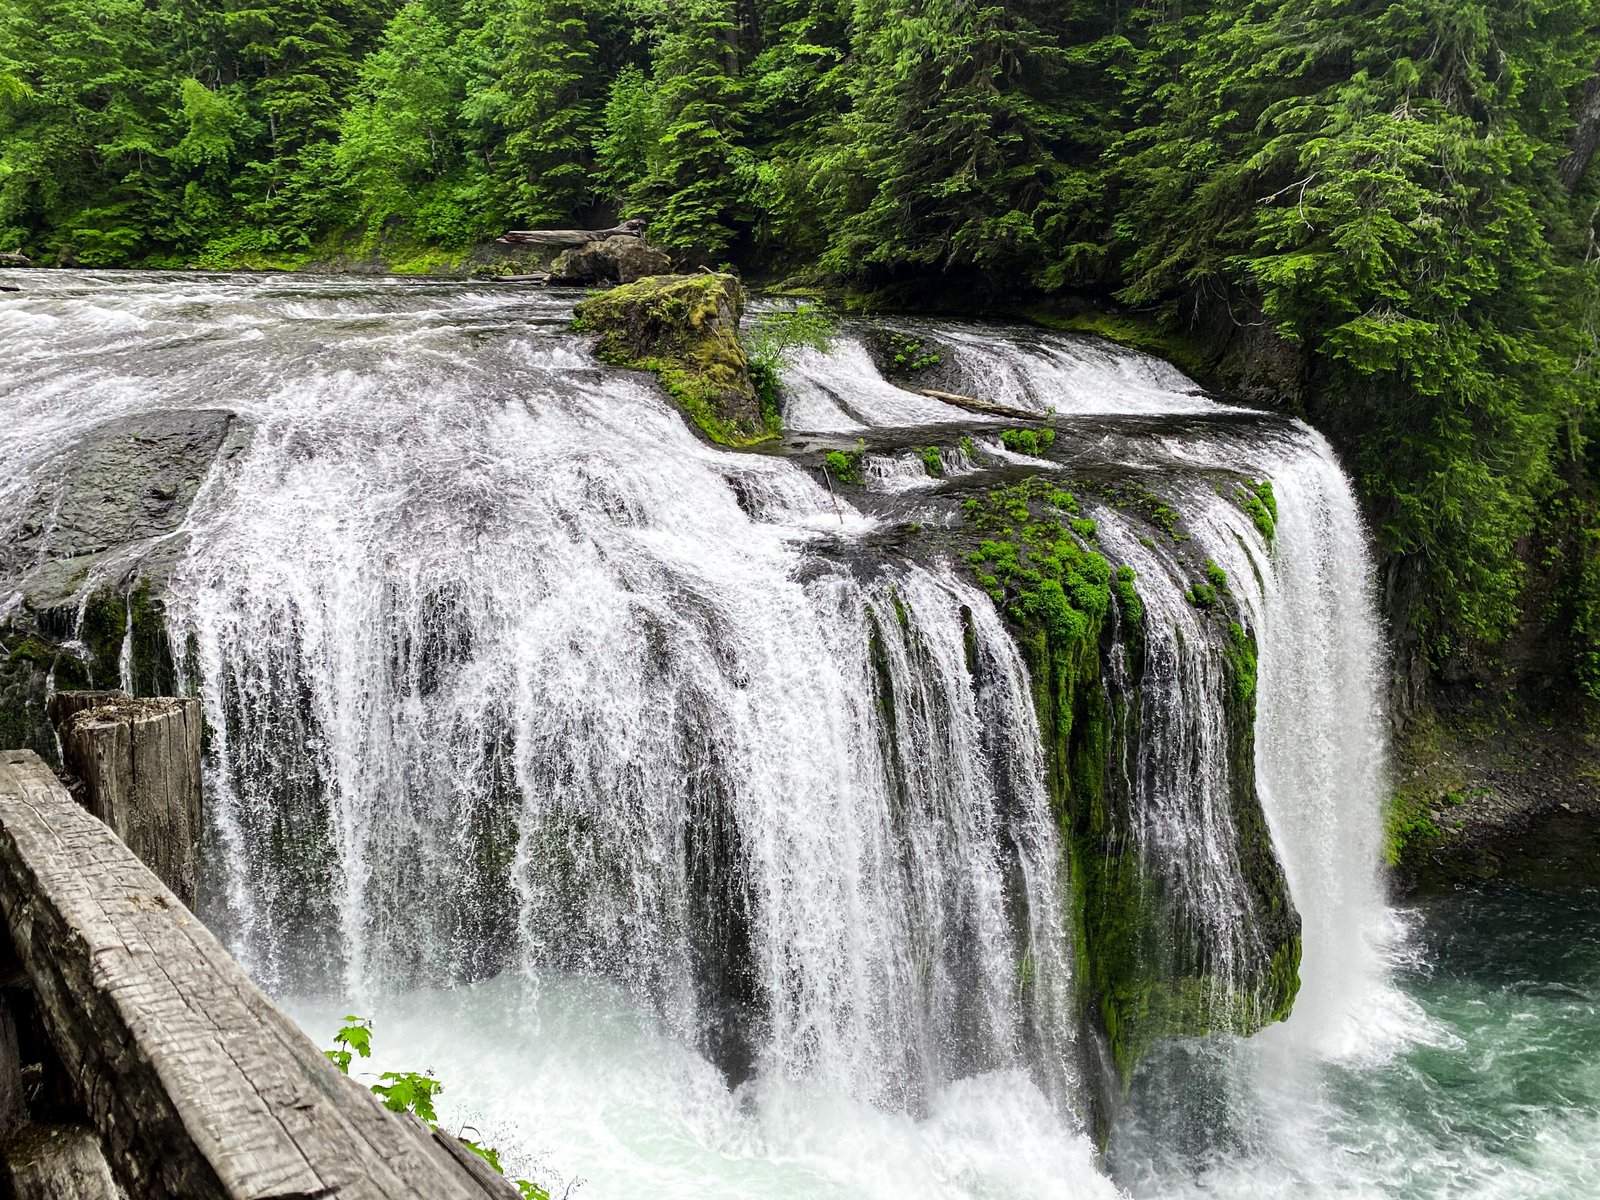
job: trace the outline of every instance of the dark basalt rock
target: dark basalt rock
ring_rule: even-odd
[[[652,276],[665,275],[671,268],[671,260],[665,253],[636,236],[614,235],[563,251],[554,261],[551,267],[552,282],[585,285],[609,283],[628,284]]]
[[[147,413],[111,422],[91,431],[62,456],[50,477],[0,537],[0,597],[13,596],[15,603],[0,625],[0,748],[31,748],[53,763],[58,747],[44,704],[50,691],[117,686],[125,647],[137,693],[173,693],[176,682],[162,617],[162,585],[184,547],[178,533],[204,479],[220,455],[238,451],[244,436],[234,414],[222,409]]]
[[[72,449],[54,485],[40,490],[29,504],[8,543],[0,547],[0,579],[17,580],[20,574],[31,576],[52,562],[75,561],[81,568],[91,556],[177,530],[236,420],[232,413],[221,410],[155,412],[115,421],[92,432]],[[39,590],[24,581],[24,593]],[[46,583],[52,573],[47,571],[39,580]]]

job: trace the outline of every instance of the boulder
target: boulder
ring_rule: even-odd
[[[706,272],[698,275],[654,276],[587,298],[576,307],[575,324],[578,329],[599,334],[598,356],[614,365],[652,371],[701,431],[712,440],[725,446],[746,446],[775,436],[779,430],[775,405],[764,404],[750,374],[749,362],[738,335],[744,304],[743,289],[735,276]]]
[[[0,520],[0,741],[0,748],[31,748],[55,762],[59,748],[44,706],[51,693],[71,689],[101,689],[129,682],[138,694],[172,694],[176,689],[175,667],[165,628],[164,580],[185,549],[182,525],[206,475],[219,459],[241,448],[248,430],[223,409],[144,413],[109,422],[89,431],[40,473],[37,492]]]
[[[177,529],[234,425],[234,414],[223,410],[148,412],[101,425],[66,453],[52,482],[35,495],[7,544],[0,546],[0,581],[54,560],[79,560]]]
[[[553,262],[551,269],[552,282],[587,285],[606,283],[628,284],[652,276],[664,275],[671,267],[669,256],[637,236],[614,235],[563,251]]]

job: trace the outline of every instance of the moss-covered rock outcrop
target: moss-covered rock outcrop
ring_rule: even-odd
[[[772,405],[765,405],[752,379],[748,357],[738,337],[745,300],[740,282],[731,275],[704,273],[696,275],[654,276],[589,297],[576,306],[575,328],[601,335],[596,351],[603,361],[618,366],[651,371],[704,434],[718,444],[735,447],[750,445],[777,435],[778,417]]]
[[[1074,495],[1039,477],[967,500],[964,515],[983,540],[967,557],[970,567],[1013,626],[1030,673],[1047,757],[1048,785],[1067,849],[1071,889],[1069,917],[1079,966],[1079,992],[1086,1022],[1103,1037],[1110,1074],[1124,1087],[1141,1055],[1156,1039],[1224,1030],[1245,1035],[1287,1015],[1298,987],[1299,925],[1256,792],[1254,765],[1255,642],[1230,613],[1225,581],[1206,614],[1226,666],[1227,751],[1242,900],[1261,948],[1227,987],[1216,978],[1213,948],[1196,936],[1162,864],[1150,861],[1134,837],[1141,814],[1134,811],[1145,649],[1144,610],[1131,568],[1114,566],[1098,551],[1096,523],[1082,515]]]

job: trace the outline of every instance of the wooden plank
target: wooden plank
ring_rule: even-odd
[[[15,1200],[127,1200],[126,1193],[116,1184],[94,1131],[79,1125],[30,1125],[0,1142],[0,1176],[9,1184]]]
[[[293,1198],[514,1200],[517,1190],[506,1180],[480,1178],[446,1153],[420,1121],[390,1113],[365,1089],[343,1076],[258,988],[166,887],[101,823],[73,802],[39,757],[27,751],[0,751],[0,907],[36,993],[47,1031],[124,1188],[140,1200],[289,1200]]]

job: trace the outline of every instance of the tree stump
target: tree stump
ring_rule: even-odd
[[[200,767],[202,713],[197,698],[130,698],[120,693],[61,693],[52,699],[52,717],[63,712],[58,724],[65,768],[84,782],[83,804],[101,820],[192,910],[197,902],[198,861],[203,819]]]

